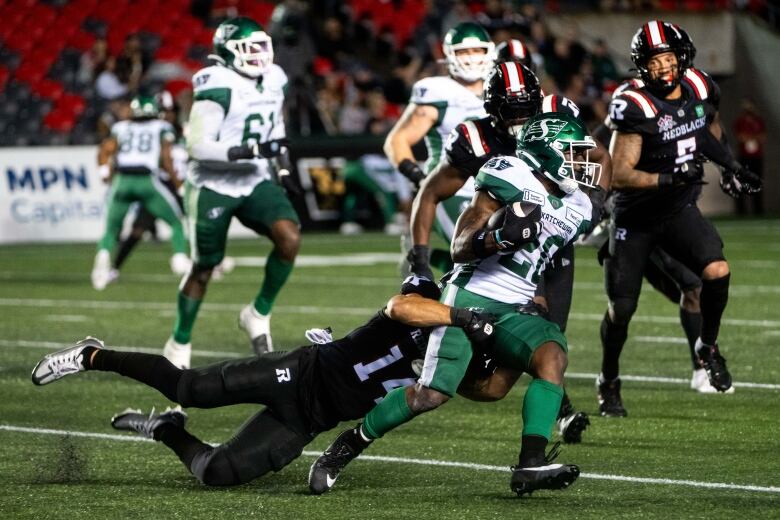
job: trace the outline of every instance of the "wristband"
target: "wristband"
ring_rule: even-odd
[[[471,320],[474,314],[472,311],[463,308],[451,307],[450,310],[450,321],[453,326],[462,327],[460,328],[467,326]]]
[[[670,188],[674,185],[674,180],[672,174],[658,174],[658,189],[661,190],[665,189]]]
[[[472,252],[474,253],[476,257],[481,259],[490,256],[493,253],[487,252],[486,241],[488,235],[487,231],[483,229],[475,232],[472,236],[471,243]]]
[[[403,174],[404,176],[415,184],[419,184],[425,177],[425,176],[419,166],[413,161],[409,159],[404,159],[399,163],[398,168],[399,172]]]
[[[253,150],[249,146],[243,145],[235,146],[229,148],[227,152],[227,157],[229,161],[235,161],[241,159],[251,159],[255,157]]]

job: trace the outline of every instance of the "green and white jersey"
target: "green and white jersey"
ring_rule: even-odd
[[[402,200],[408,200],[411,196],[411,189],[407,180],[392,164],[385,155],[379,154],[366,154],[360,158],[360,164],[365,172],[380,188],[384,192],[390,194],[395,194]]]
[[[115,168],[118,172],[129,169],[138,171],[143,168],[148,169],[150,174],[160,176],[160,162],[161,150],[163,141],[174,142],[175,138],[174,128],[168,122],[158,119],[147,119],[145,120],[125,120],[115,123],[111,128],[111,135],[117,140],[118,148],[115,158]]]
[[[410,102],[419,105],[429,105],[438,109],[439,116],[437,121],[424,138],[428,153],[424,169],[426,173],[430,173],[441,161],[446,156],[444,144],[450,133],[461,123],[467,120],[479,119],[487,116],[481,96],[477,96],[460,83],[448,76],[436,76],[422,79],[416,82],[413,87]],[[470,178],[456,195],[470,198],[473,194],[473,182]]]
[[[206,100],[214,102],[222,108],[224,116],[218,129],[204,129],[191,124],[188,139],[188,148],[193,144],[189,141],[199,139],[205,134],[211,134],[220,146],[228,147],[258,143],[284,138],[286,134],[282,110],[288,77],[278,65],[272,65],[269,71],[259,80],[244,77],[226,66],[216,65],[199,70],[193,77],[194,102]],[[199,160],[193,156],[188,173],[189,181],[197,187],[206,187],[221,194],[236,197],[249,195],[257,184],[270,179],[273,166],[270,160],[262,158],[245,159],[229,162],[225,160]]]
[[[480,170],[475,180],[477,190],[485,191],[504,206],[517,202],[528,202],[542,205],[542,229],[537,239],[515,252],[503,255],[494,255],[485,259],[458,266],[451,282],[476,294],[502,302],[514,304],[525,303],[532,300],[541,274],[557,250],[572,241],[589,227],[592,208],[588,195],[579,190],[560,198],[548,193],[545,187],[532,173],[532,167],[522,159],[511,156],[499,156],[488,161]]]

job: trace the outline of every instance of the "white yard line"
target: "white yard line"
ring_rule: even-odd
[[[643,484],[658,484],[699,488],[774,493],[780,493],[780,487],[768,486],[745,485],[730,483],[708,482],[659,478],[638,477],[593,473],[581,473],[581,477],[587,479],[616,481]],[[383,462],[457,468],[498,472],[505,473],[509,471],[508,466],[499,466],[461,462],[446,461],[433,459],[422,459],[399,457],[368,455],[360,455],[359,460],[374,462]],[[153,442],[152,440],[137,436],[75,431],[28,427],[4,424],[0,424],[0,431],[45,435],[64,435],[76,437],[135,442]],[[308,450],[303,452],[304,457],[318,457],[322,453]]]
[[[64,342],[17,340],[10,340],[0,339],[0,348],[25,348],[44,349],[55,351],[72,345],[72,343]],[[689,384],[689,379],[654,376],[628,375],[621,375],[621,379],[625,381],[650,382],[669,384]],[[226,351],[203,350],[196,347],[192,350],[193,357],[202,357],[222,359],[247,357],[252,354],[248,352],[244,354]],[[125,351],[158,354],[162,351],[161,347],[122,346],[108,345],[107,348]],[[736,387],[776,390],[780,388],[780,384],[774,384],[747,382],[733,382]],[[587,373],[567,372],[566,377],[570,379],[587,379],[594,380],[599,375],[595,373]],[[302,338],[301,345],[307,343]]]

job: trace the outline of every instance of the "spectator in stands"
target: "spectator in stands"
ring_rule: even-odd
[[[606,44],[605,40],[600,38],[596,40],[591,56],[591,59],[594,82],[599,88],[603,88],[605,82],[610,81],[617,82],[620,78],[617,68]]]
[[[764,147],[766,143],[766,125],[764,120],[758,112],[754,102],[749,97],[742,100],[741,112],[735,121],[733,127],[738,146],[738,161],[752,172],[763,178],[763,163]],[[753,209],[752,213],[759,216],[763,214],[762,196],[760,195],[748,198],[753,201]],[[736,198],[736,205],[737,213],[741,215],[748,214],[747,202],[748,197]]]
[[[116,72],[116,58],[109,56],[97,71],[97,75],[95,83],[95,88],[98,96],[104,100],[114,100],[128,95],[129,91],[128,85],[120,80]]]
[[[100,38],[95,40],[90,50],[82,54],[80,58],[80,62],[77,77],[80,84],[93,84],[96,80],[98,75],[105,67],[105,63],[108,58],[107,40]]]
[[[151,62],[151,58],[143,52],[140,39],[137,34],[130,34],[125,40],[123,48],[116,59],[116,64],[115,73],[121,83],[126,85],[130,93],[135,94],[141,82],[144,72],[148,69]]]

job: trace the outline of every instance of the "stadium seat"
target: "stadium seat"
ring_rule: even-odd
[[[8,69],[4,66],[0,65],[0,90],[2,90],[10,77],[10,73]]]
[[[32,86],[32,91],[42,97],[54,100],[60,99],[64,92],[64,87],[60,82],[50,79],[44,79]]]
[[[94,35],[87,32],[79,31],[69,38],[67,42],[67,47],[73,48],[83,52],[85,52],[91,49],[94,43],[95,39]]]
[[[59,110],[55,108],[55,109],[49,112],[43,120],[44,126],[50,130],[57,132],[69,132],[73,127],[75,123],[75,115],[69,112]]]
[[[191,89],[191,82],[186,80],[172,80],[165,83],[164,90],[168,91],[175,98],[178,94],[184,90]]]
[[[83,112],[86,105],[84,98],[77,94],[65,93],[57,100],[54,111],[69,113],[75,116],[79,115]]]
[[[37,83],[45,77],[46,73],[46,69],[42,68],[37,64],[32,62],[24,62],[15,70],[15,78],[19,81],[32,85]]]

